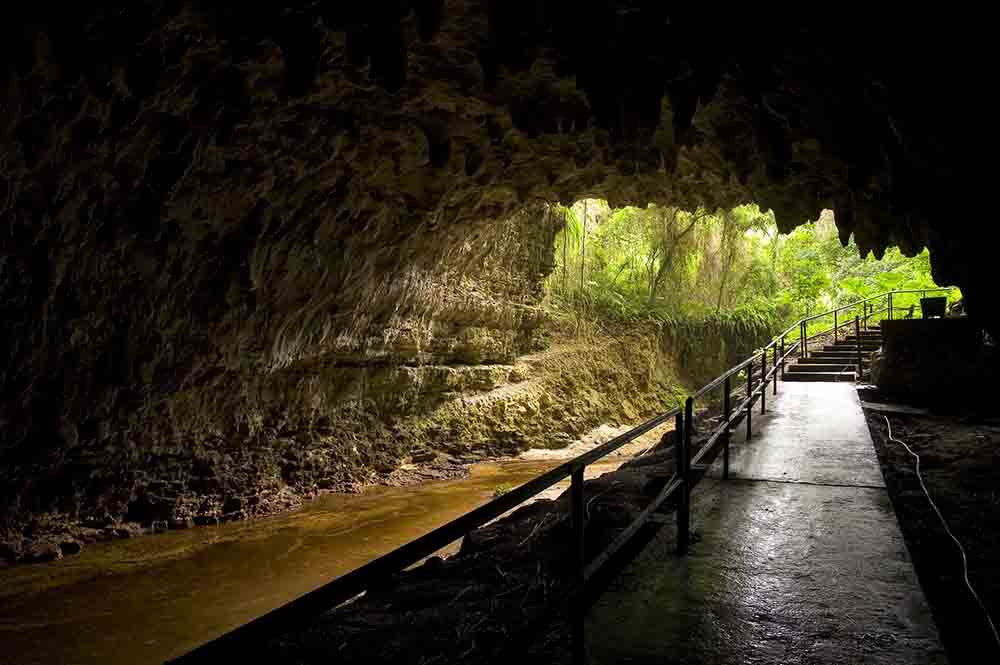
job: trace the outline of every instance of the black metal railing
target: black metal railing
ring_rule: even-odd
[[[747,441],[752,437],[752,412],[758,401],[764,414],[768,389],[775,395],[788,358],[797,352],[806,355],[808,341],[824,333],[809,334],[807,324],[830,314],[834,317],[833,331],[851,323],[860,337],[861,317],[840,325],[838,314],[863,305],[865,324],[874,312],[868,312],[868,302],[890,296],[887,312],[892,313],[891,292],[800,320],[771,340],[767,345],[687,397],[682,406],[663,413],[577,457],[570,460],[442,526],[218,638],[173,661],[176,665],[222,662],[237,653],[245,653],[268,638],[302,626],[304,622],[330,610],[427,557],[560,482],[570,477],[570,510],[573,527],[573,563],[577,594],[613,559],[665,503],[677,494],[678,552],[686,553],[690,540],[690,492],[708,467],[702,464],[721,444],[723,459],[722,478],[729,478],[730,442],[735,428],[745,421]],[[674,420],[675,472],[647,506],[604,550],[588,559],[585,544],[586,525],[584,475],[585,468],[670,420]],[[722,418],[696,453],[691,454],[696,403],[717,391],[721,392]],[[583,662],[582,615],[579,604],[570,603],[574,608],[573,650],[576,661]],[[800,340],[786,347],[786,340],[798,326]],[[745,389],[732,387],[737,380],[745,383]],[[733,396],[742,396],[742,400],[733,406]],[[924,293],[944,289],[926,289]]]
[[[583,585],[597,573],[601,565],[622,548],[655,511],[683,485],[683,478],[673,477],[635,521],[599,555],[586,565],[584,546],[584,510],[583,489],[585,468],[647,432],[666,423],[682,412],[679,407],[655,417],[593,449],[556,467],[509,492],[402,546],[216,639],[173,661],[177,664],[216,662],[253,649],[253,645],[294,628],[315,617],[357,596],[376,584],[429,556],[481,526],[511,510],[567,477],[571,478],[571,509],[574,528],[577,580]]]
[[[913,312],[919,304],[915,297],[909,307],[902,305],[910,295],[919,294],[923,297],[930,293],[953,292],[957,287],[937,287],[924,289],[904,289],[888,291],[821,313],[803,318],[782,334],[786,337],[796,325],[799,330],[799,340],[802,356],[809,356],[809,342],[832,334],[836,343],[843,329],[858,328],[855,318],[861,329],[868,330],[873,321],[895,318],[897,312]],[[882,313],[882,319],[875,318]]]

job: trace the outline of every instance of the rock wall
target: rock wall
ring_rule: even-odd
[[[921,40],[951,34],[947,18],[917,19],[871,9],[860,22],[847,12],[817,21],[752,8],[722,17],[714,10],[666,8],[662,2],[497,2],[486,0],[344,3],[289,2],[236,5],[205,0],[55,5],[42,0],[8,9],[2,30],[0,163],[0,469],[6,517],[56,510],[99,519],[132,511],[138,517],[250,514],[295,502],[288,485],[338,487],[355,481],[353,454],[375,469],[392,467],[400,451],[392,446],[317,452],[296,438],[301,431],[334,431],[341,408],[404,412],[428,392],[405,386],[494,383],[493,370],[440,370],[454,363],[501,364],[530,347],[537,313],[530,305],[546,261],[532,253],[552,231],[533,206],[588,195],[624,203],[721,207],[751,201],[774,209],[784,230],[832,207],[843,237],[853,232],[863,252],[896,243],[909,253],[930,245],[937,280],[961,285],[973,313],[997,330],[982,267],[995,234],[975,225],[981,128],[983,64],[975,31],[952,49],[916,48]],[[534,224],[497,223],[533,215]]]
[[[319,490],[350,490],[379,480],[406,481],[391,475],[415,447],[428,441],[407,418],[431,428],[436,420],[423,418],[439,404],[460,395],[486,391],[521,378],[513,360],[544,343],[538,337],[543,280],[551,269],[557,220],[540,206],[505,220],[488,220],[481,225],[481,241],[441,250],[441,263],[421,269],[414,266],[382,277],[374,287],[359,277],[353,287],[390,302],[395,310],[372,322],[370,311],[348,312],[352,329],[322,332],[333,337],[327,354],[304,353],[310,342],[290,332],[295,321],[285,321],[269,354],[269,367],[223,359],[217,346],[214,365],[190,357],[199,349],[212,348],[212,340],[201,338],[199,346],[185,348],[161,327],[182,308],[194,308],[191,291],[173,288],[147,294],[138,311],[115,315],[116,302],[90,301],[86,316],[69,324],[86,336],[78,345],[91,346],[98,334],[111,337],[88,376],[79,351],[49,359],[59,363],[60,411],[29,420],[5,431],[2,477],[8,525],[53,512],[93,526],[112,526],[123,520],[146,525],[176,526],[263,514],[292,506]],[[115,363],[122,385],[111,384],[104,363]],[[180,338],[205,333],[174,323]],[[171,362],[180,359],[194,364],[181,376]],[[326,303],[340,294],[314,293],[309,298]],[[217,323],[223,331],[234,323],[229,312]],[[253,340],[245,338],[242,353],[252,356]]]
[[[872,380],[882,392],[895,398],[944,410],[987,410],[993,407],[993,384],[999,364],[995,348],[984,344],[982,330],[966,317],[930,319],[903,319],[882,322],[883,345],[873,362]]]

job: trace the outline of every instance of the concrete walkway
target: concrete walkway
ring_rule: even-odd
[[[781,383],[778,398],[768,395],[769,417],[754,416],[755,437],[743,444],[741,432],[733,441],[730,481],[723,481],[717,464],[692,495],[692,527],[696,540],[687,558],[674,554],[674,529],[665,527],[596,602],[587,619],[588,649],[591,663],[751,663],[922,664],[947,662],[930,612],[915,575],[888,495],[853,383]]]

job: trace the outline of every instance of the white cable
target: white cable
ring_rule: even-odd
[[[894,438],[890,422],[887,417],[883,416],[888,428],[889,440],[901,444],[916,461],[915,469],[919,483],[932,508],[936,514],[945,531],[958,548],[962,558],[963,579],[968,589],[978,604],[986,618],[992,632],[995,641],[1000,647],[1000,635],[988,611],[980,597],[971,584],[968,575],[968,565],[965,551],[959,540],[954,536],[945,519],[930,495],[920,472],[920,457],[904,442]]]

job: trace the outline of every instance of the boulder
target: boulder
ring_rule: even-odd
[[[42,540],[38,541],[32,541],[25,546],[21,560],[25,562],[32,563],[46,562],[60,559],[64,556],[62,550],[58,542],[51,540]]]

